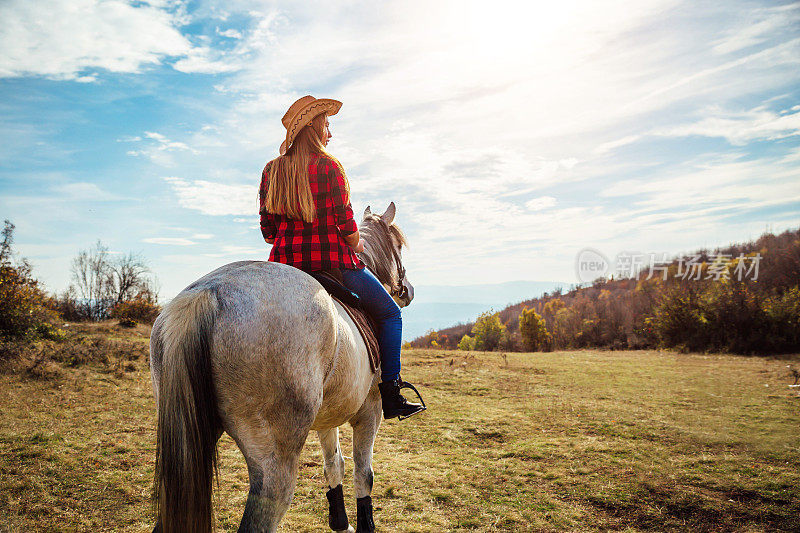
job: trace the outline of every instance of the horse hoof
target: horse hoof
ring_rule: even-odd
[[[334,533],[355,533],[355,529],[351,526],[348,526],[348,529],[344,530],[340,530]]]

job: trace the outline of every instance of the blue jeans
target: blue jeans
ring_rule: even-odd
[[[401,368],[400,357],[402,330],[401,312],[400,308],[375,276],[367,269],[346,269],[341,269],[345,286],[359,296],[363,309],[374,318],[378,326],[378,339],[381,355],[381,381],[387,381],[394,380],[399,376]]]

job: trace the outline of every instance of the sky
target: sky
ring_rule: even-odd
[[[588,246],[610,257],[625,251],[678,254],[751,239],[800,225],[800,2],[685,1],[435,2],[304,2],[144,0],[2,0],[0,10],[0,217],[14,222],[16,251],[29,259],[48,290],[61,291],[69,285],[71,259],[99,239],[115,253],[139,252],[149,261],[166,299],[212,269],[237,260],[266,260],[269,250],[258,229],[257,188],[263,164],[275,157],[286,132],[279,120],[292,102],[306,94],[343,101],[342,110],[332,118],[329,151],[341,161],[349,178],[357,221],[367,206],[381,213],[392,200],[411,246],[402,253],[410,281],[416,285],[458,285],[529,280],[576,282],[575,257]]]

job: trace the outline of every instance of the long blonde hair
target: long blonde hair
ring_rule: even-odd
[[[316,211],[308,176],[308,168],[311,157],[315,153],[327,156],[337,165],[344,179],[348,200],[350,191],[348,180],[339,161],[326,151],[322,139],[328,114],[323,113],[318,115],[298,133],[285,155],[279,156],[268,163],[269,183],[261,208],[271,213],[281,214],[310,223],[316,218]]]

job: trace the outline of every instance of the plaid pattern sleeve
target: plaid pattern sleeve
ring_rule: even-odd
[[[338,166],[332,160],[328,164],[330,169],[328,174],[330,179],[331,195],[333,202],[333,208],[336,224],[340,231],[344,235],[349,235],[354,233],[358,229],[354,219],[352,207],[347,196],[347,190],[344,182],[344,178]]]
[[[310,223],[260,209],[261,219],[261,231],[265,238],[275,239],[269,257],[270,261],[285,263],[307,271],[329,270],[334,268],[359,269],[365,266],[344,239],[344,235],[354,233],[357,228],[344,186],[344,179],[335,162],[324,156],[314,155],[310,162],[308,171],[310,187],[316,210],[316,218]],[[259,208],[263,203],[269,184],[268,164],[263,173],[259,190]]]

